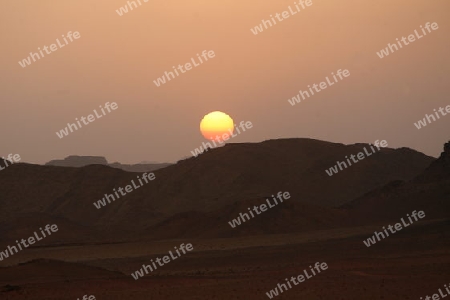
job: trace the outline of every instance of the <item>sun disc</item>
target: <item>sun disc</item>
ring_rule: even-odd
[[[200,124],[200,130],[202,134],[206,139],[211,140],[217,140],[217,137],[222,138],[222,135],[225,134],[232,135],[234,128],[234,123],[232,118],[228,114],[218,111],[214,111],[204,116]]]

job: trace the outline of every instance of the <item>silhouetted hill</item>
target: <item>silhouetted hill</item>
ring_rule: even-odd
[[[444,145],[444,150],[441,154],[439,158],[430,165],[425,171],[425,172],[418,176],[416,180],[423,183],[426,182],[436,181],[443,180],[450,178],[450,141]]]
[[[235,202],[220,209],[212,212],[186,212],[177,214],[154,226],[151,226],[145,230],[149,232],[148,237],[159,239],[194,238],[221,238],[265,234],[289,233],[323,229],[338,227],[343,227],[348,225],[346,213],[337,209],[326,208],[289,199],[272,208],[258,215],[254,212],[254,217],[244,222],[234,228],[229,225],[232,220],[239,217],[240,213],[248,213],[248,208],[252,208],[266,202],[264,198]]]
[[[114,188],[124,187],[139,175],[102,165],[93,165],[77,168],[16,164],[0,172],[0,217],[14,228],[19,217],[21,224],[27,224],[21,215],[41,213],[96,232],[102,236],[98,239],[119,241],[133,238],[137,239],[166,236],[164,229],[176,234],[185,231],[188,236],[218,234],[223,236],[249,234],[278,233],[316,229],[343,225],[347,222],[342,212],[331,208],[347,202],[394,180],[410,180],[426,169],[434,159],[411,149],[385,149],[330,177],[324,172],[348,155],[359,153],[367,144],[346,145],[309,139],[282,139],[250,144],[231,144],[211,150],[204,154],[181,161],[174,165],[155,171],[156,179],[100,209],[96,209],[93,204],[107,193],[112,193]],[[293,198],[236,229],[229,228],[228,222],[247,210],[248,201],[262,201],[280,191],[288,191]],[[35,220],[30,220],[30,232],[36,230]],[[74,237],[69,234],[64,242],[71,242]],[[152,228],[158,229],[158,233],[148,231]]]
[[[431,165],[423,172],[410,181],[395,181],[364,195],[353,201],[342,206],[343,209],[348,209],[351,213],[354,224],[363,224],[371,221],[394,220],[398,220],[414,210],[424,210],[427,220],[441,218],[450,218],[450,143],[444,144],[444,150],[438,159],[431,163]]]

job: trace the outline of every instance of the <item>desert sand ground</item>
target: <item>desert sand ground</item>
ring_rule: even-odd
[[[305,299],[309,300],[324,299],[417,299],[434,293],[450,281],[450,221],[442,220],[418,223],[367,248],[362,241],[381,227],[371,227],[340,229],[299,234],[260,236],[251,238],[181,241],[169,241],[100,245],[85,245],[28,249],[10,260],[9,264],[39,258],[45,258],[50,260],[39,260],[0,269],[0,299],[76,299],[86,295],[93,295],[99,299],[268,299],[266,293],[287,278],[301,274],[304,269],[316,262],[327,262],[328,269],[281,294],[275,299]],[[135,281],[130,274],[155,257],[165,253],[182,242],[194,244],[195,250]]]

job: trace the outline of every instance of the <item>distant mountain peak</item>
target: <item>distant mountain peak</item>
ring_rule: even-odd
[[[71,167],[81,167],[89,165],[96,164],[107,165],[108,163],[105,157],[99,156],[83,156],[71,155],[62,160],[53,160],[45,164],[46,165],[60,166]]]
[[[447,168],[450,168],[450,141],[446,143],[445,142],[443,151],[440,156],[435,162],[440,164]]]
[[[53,160],[46,163],[45,165],[57,166],[68,167],[82,167],[90,165],[104,165],[130,172],[148,172],[152,171],[172,165],[168,163],[152,163],[142,164],[142,163],[130,165],[117,162],[109,164],[105,157],[101,156],[85,156],[71,155],[62,160]]]
[[[441,157],[446,158],[448,160],[450,160],[450,141],[448,142],[444,145],[444,152],[441,153]]]
[[[433,162],[431,164],[425,171],[425,172],[417,177],[418,180],[431,181],[448,178],[450,177],[450,142],[444,143],[444,150],[441,154],[440,157]]]

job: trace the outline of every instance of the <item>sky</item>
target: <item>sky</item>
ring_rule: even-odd
[[[151,0],[121,16],[115,11],[128,3],[122,0],[94,1],[90,0],[40,1],[23,0],[3,2],[0,14],[0,66],[1,141],[0,156],[19,153],[23,161],[38,164],[72,155],[104,155],[109,162],[135,163],[143,161],[174,162],[189,155],[205,141],[199,130],[200,121],[207,113],[218,110],[229,114],[236,122],[251,121],[254,127],[228,141],[233,143],[254,142],[282,138],[310,138],[346,144],[371,143],[377,140],[386,140],[391,148],[409,147],[435,157],[439,155],[445,142],[449,140],[450,116],[444,117],[419,130],[413,125],[435,109],[450,105],[447,89],[450,70],[450,3],[445,0],[428,1],[406,0],[389,1],[331,0],[312,0],[312,5],[256,35],[249,30],[273,15],[295,7],[294,1],[249,0],[213,1]],[[287,101],[309,85],[321,82],[339,69],[349,70],[351,76],[293,106]],[[438,29],[382,59],[375,54],[397,38],[412,34],[427,22],[438,23]],[[55,134],[77,118],[86,117],[107,102],[116,102],[119,108],[61,139]],[[158,87],[152,82],[174,66],[188,63],[204,50],[214,50],[213,58]],[[79,38],[23,68],[17,63],[39,48],[50,45],[70,31],[81,33]]]

